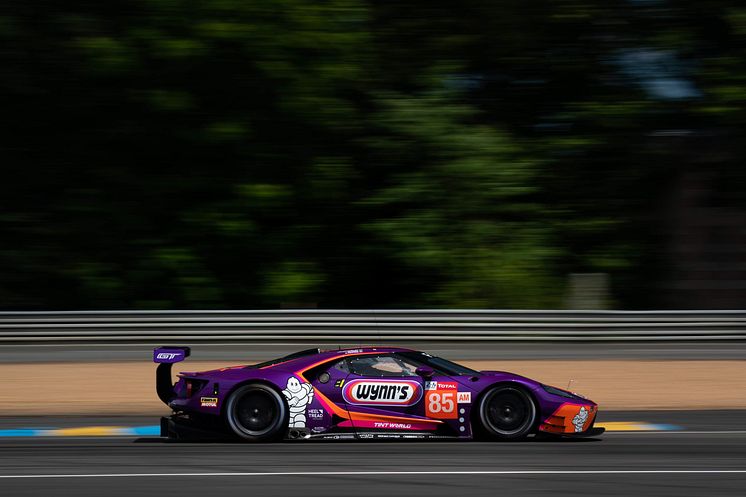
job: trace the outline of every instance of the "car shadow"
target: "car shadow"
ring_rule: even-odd
[[[525,441],[527,443],[585,443],[600,442],[604,440],[601,438],[593,437],[535,437],[535,438]]]
[[[317,439],[291,440],[285,440],[274,443],[285,444],[301,444],[356,443],[363,444],[367,443],[408,444],[412,442],[441,442],[480,444],[570,444],[602,442],[603,438],[593,437],[533,437],[528,439],[520,440],[493,441],[487,440],[466,441],[455,439],[419,439],[413,440],[391,439]],[[177,439],[161,437],[141,437],[133,440],[133,443],[152,444],[246,444],[242,440],[231,438],[195,438]]]
[[[201,439],[193,438],[195,439],[178,439],[162,437],[141,437],[133,440],[132,443],[153,444],[195,444],[193,443],[202,444],[224,444],[228,443],[230,444],[241,443],[240,440],[231,439],[213,438],[209,439],[205,438]]]

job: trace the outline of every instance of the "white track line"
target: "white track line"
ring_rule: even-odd
[[[385,475],[389,476],[432,475],[575,475],[633,475],[656,474],[746,474],[746,469],[736,469],[734,470],[566,470],[518,470],[496,471],[356,471],[323,471],[315,472],[311,471],[295,472],[245,472],[181,473],[119,473],[97,474],[52,474],[0,475],[0,479],[30,479],[53,478],[108,478],[127,477],[131,478],[146,477],[249,477],[272,476],[362,476]]]

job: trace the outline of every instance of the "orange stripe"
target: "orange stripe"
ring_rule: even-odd
[[[417,418],[394,416],[391,415],[375,414],[356,412],[351,411],[350,413],[352,421],[356,421],[371,420],[376,421],[380,420],[393,421],[400,421],[432,423],[437,424],[443,423],[443,421],[423,418]]]
[[[322,403],[331,411],[338,416],[344,419],[350,419],[350,417],[347,410],[344,410],[340,408],[315,388],[314,387],[314,392]]]
[[[588,412],[588,416],[583,426],[583,430],[588,429],[591,425],[597,414],[596,406],[581,403],[569,402],[565,402],[556,409],[554,413],[544,420],[541,428],[546,431],[554,431],[558,427],[562,427],[563,432],[571,433],[575,432],[575,427],[572,422],[573,418],[577,414],[580,407],[585,407]]]
[[[295,359],[291,359],[277,363],[268,365],[263,367],[259,368],[261,370],[271,368],[273,368],[280,365],[285,364],[292,361],[297,360],[297,358],[293,358]]]

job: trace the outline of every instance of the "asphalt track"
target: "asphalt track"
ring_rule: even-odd
[[[615,359],[678,360],[746,360],[746,341],[694,342],[667,341],[663,342],[506,342],[434,342],[422,341],[387,345],[399,345],[422,350],[454,360],[482,360]],[[42,344],[30,345],[13,345],[5,344],[0,347],[0,363],[69,362],[135,361],[150,360],[153,347],[163,343],[121,344],[71,344],[57,345]],[[346,346],[371,345],[376,344],[296,342],[292,343],[181,343],[192,347],[192,358],[199,360],[223,360],[238,363],[267,360],[310,347],[334,348],[339,345]]]
[[[84,496],[174,495],[185,496],[327,496],[331,495],[388,497],[400,495],[438,497],[517,495],[581,495],[732,496],[743,495],[746,488],[746,411],[702,411],[696,412],[608,413],[605,419],[636,419],[671,422],[682,426],[682,431],[608,433],[597,439],[506,443],[432,442],[292,442],[268,445],[251,445],[236,443],[190,443],[168,442],[158,438],[126,437],[0,438],[0,493],[5,496],[69,495]],[[43,419],[5,419],[1,423],[6,426],[25,421],[39,424]],[[73,425],[82,421],[70,418],[46,421]]]

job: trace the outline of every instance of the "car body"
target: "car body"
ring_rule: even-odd
[[[594,428],[598,405],[576,394],[511,373],[496,371],[476,371],[427,353],[399,347],[367,347],[332,350],[309,349],[260,364],[228,367],[208,371],[179,373],[177,382],[171,385],[171,366],[190,355],[189,347],[159,347],[154,350],[153,360],[157,363],[156,386],[159,398],[175,412],[161,421],[161,434],[172,438],[205,437],[235,437],[247,441],[330,439],[520,439],[531,435],[592,436],[602,433],[604,428]]]

